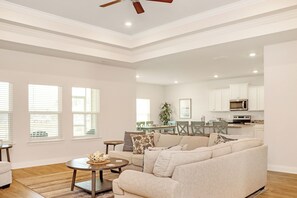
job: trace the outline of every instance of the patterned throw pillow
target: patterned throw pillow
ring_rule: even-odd
[[[123,151],[125,151],[132,152],[133,150],[133,143],[131,137],[131,135],[142,135],[146,133],[142,132],[127,132],[126,130],[124,138],[124,142]]]
[[[145,135],[131,135],[132,140],[133,144],[133,154],[144,154],[144,150],[148,148],[149,147],[154,147],[154,134],[147,134]]]
[[[214,143],[214,144],[218,144],[225,143],[231,141],[235,141],[238,139],[234,139],[228,138],[220,134],[218,134],[217,138]]]

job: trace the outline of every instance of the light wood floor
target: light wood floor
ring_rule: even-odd
[[[17,182],[15,179],[30,177],[35,176],[44,175],[61,172],[68,171],[70,170],[63,164],[56,164],[54,165],[43,166],[21,169],[13,170],[13,182],[9,188],[5,189],[0,189],[0,198],[41,198],[41,196],[28,188]],[[268,172],[268,180],[267,191],[260,195],[259,198],[297,198],[297,175],[293,174],[289,174],[274,172]]]

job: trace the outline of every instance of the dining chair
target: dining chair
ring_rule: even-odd
[[[173,129],[164,129],[163,133],[168,134],[175,135],[175,130],[176,132],[175,128],[171,128]],[[176,121],[168,121],[167,125],[172,126],[176,126]]]
[[[191,121],[191,131],[193,136],[205,136],[205,122],[203,121]]]
[[[145,122],[143,121],[139,121],[141,122],[136,122],[136,126],[137,130],[143,130],[141,129],[145,124]]]
[[[213,122],[213,127],[214,133],[217,133],[228,134],[228,123],[225,121],[217,121]]]
[[[187,121],[176,121],[176,125],[178,134],[181,135],[189,135],[189,122]]]
[[[155,123],[152,121],[147,121],[145,122],[146,126],[151,126]]]

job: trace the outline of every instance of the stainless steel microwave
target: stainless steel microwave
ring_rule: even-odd
[[[248,109],[248,100],[246,99],[240,99],[238,100],[230,100],[230,111],[247,111]]]

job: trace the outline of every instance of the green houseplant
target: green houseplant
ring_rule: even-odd
[[[172,112],[171,107],[171,105],[166,102],[161,106],[161,111],[159,115],[160,121],[161,121],[163,125],[167,125],[168,123],[169,120],[170,122]]]

